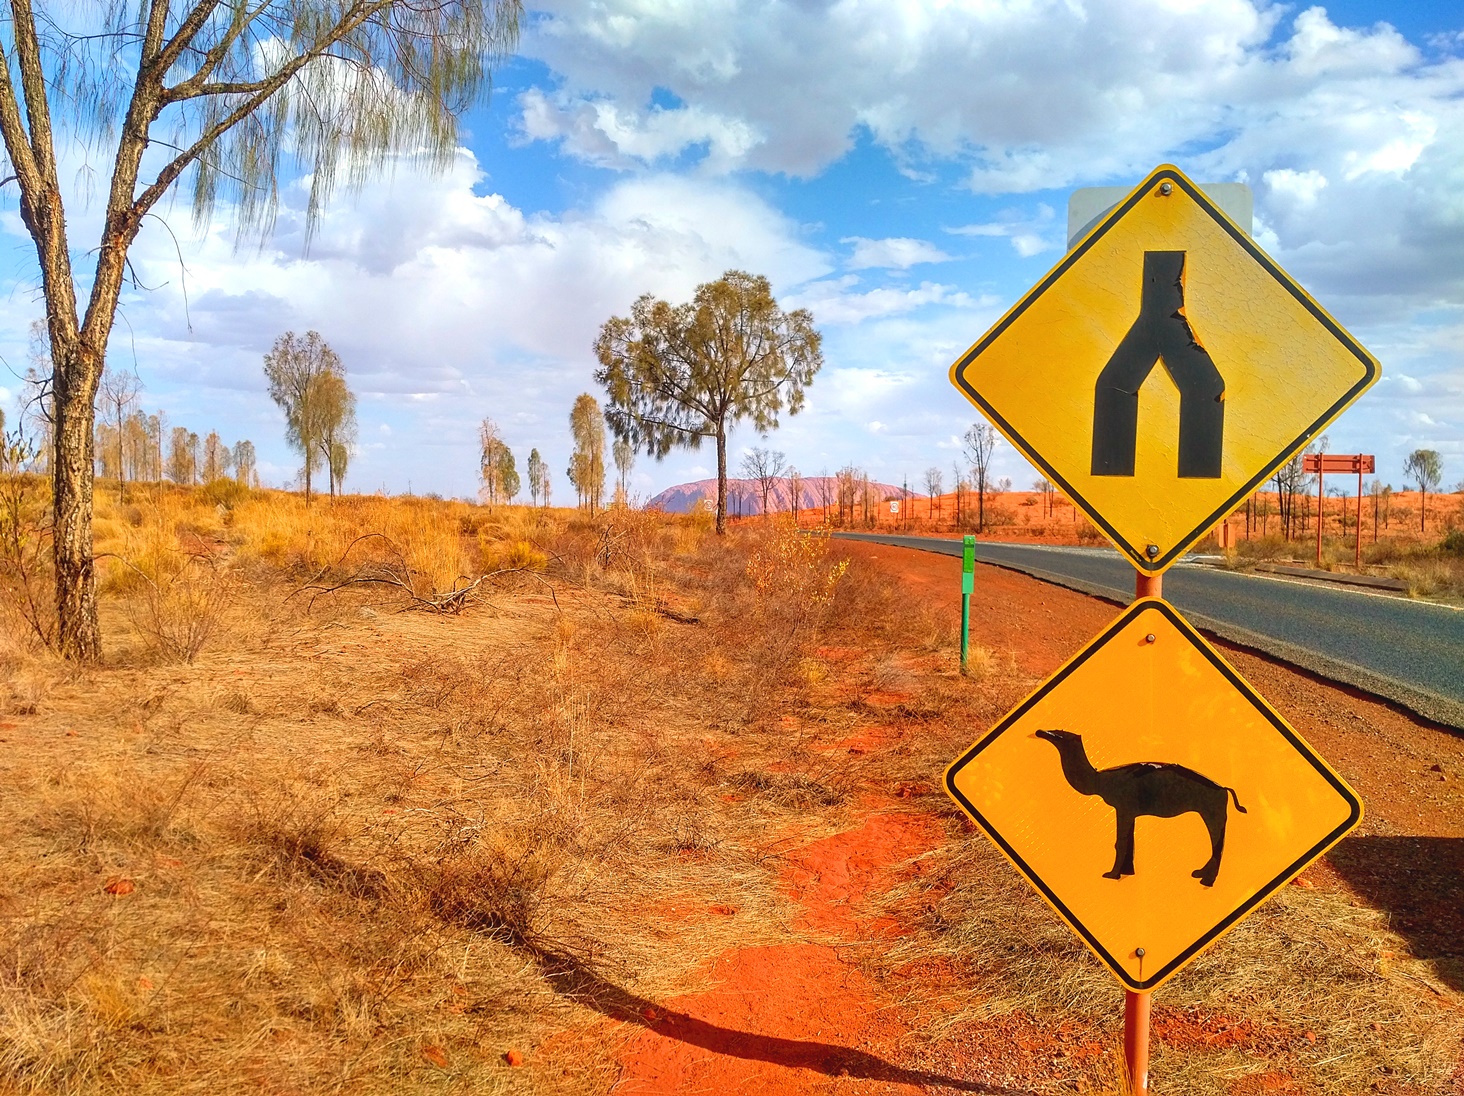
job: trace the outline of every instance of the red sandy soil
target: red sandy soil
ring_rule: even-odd
[[[1065,1060],[1076,1063],[1114,1053],[1111,1046],[1082,1026],[1053,1027],[1010,1016],[931,1047],[911,1038],[913,1019],[893,1002],[890,990],[861,973],[859,955],[903,931],[899,922],[872,920],[868,900],[914,871],[909,860],[939,843],[943,826],[934,814],[911,812],[899,788],[865,800],[862,824],[788,853],[782,884],[804,910],[796,926],[805,942],[725,952],[706,971],[707,989],[641,1008],[631,1020],[643,1027],[623,1048],[617,1093],[766,1093],[772,1096],[933,1092],[1027,1093]],[[1389,909],[1418,954],[1464,959],[1464,744],[1464,740],[1364,694],[1298,673],[1286,666],[1222,643],[1222,652],[1362,794],[1370,813],[1362,831],[1306,873],[1301,885],[1346,889],[1367,903]],[[979,569],[972,607],[973,644],[1011,654],[1022,677],[1005,704],[1056,667],[1117,615],[1115,605],[984,565]],[[1261,1054],[1285,1033],[1262,1031],[1245,1019],[1156,1005],[1153,1035],[1158,1044],[1175,1048],[1242,1044]],[[958,612],[958,559],[876,545],[848,544],[849,551],[903,577],[914,595]],[[1250,1075],[1233,1090],[1237,1096],[1304,1092],[1282,1072]],[[897,745],[875,728],[839,744],[862,753]],[[949,979],[950,972],[912,969],[901,977]],[[1464,1094],[1464,1064],[1451,1091]],[[1441,881],[1428,888],[1417,884],[1422,874]]]
[[[642,1013],[645,1029],[623,1049],[617,1093],[763,1092],[914,1093],[949,1086],[965,1088],[960,1079],[899,1067],[899,1041],[909,1031],[884,993],[840,954],[848,945],[900,932],[898,924],[862,918],[860,909],[873,886],[892,884],[900,875],[899,866],[936,845],[943,828],[933,816],[891,813],[889,803],[871,798],[863,804],[870,813],[860,827],[813,842],[788,854],[782,885],[805,910],[795,927],[818,938],[818,942],[737,950],[717,958],[706,973],[710,989],[669,1000]]]

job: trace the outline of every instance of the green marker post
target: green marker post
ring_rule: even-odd
[[[962,675],[967,673],[968,652],[969,648],[970,600],[974,587],[975,536],[967,534],[963,540],[963,558],[961,616],[960,666]]]

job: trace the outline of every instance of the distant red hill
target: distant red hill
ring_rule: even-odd
[[[717,481],[713,478],[678,485],[668,488],[649,500],[645,506],[671,513],[689,513],[705,499],[708,506],[715,506]],[[728,478],[727,510],[731,515],[753,515],[762,513],[761,489],[757,480]],[[837,477],[801,477],[799,510],[808,510],[837,505]],[[791,480],[781,477],[774,484],[769,497],[770,509],[775,512],[791,510]],[[903,492],[902,487],[880,483],[870,483],[881,499],[900,498]]]

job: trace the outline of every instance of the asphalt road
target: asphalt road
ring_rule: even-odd
[[[1437,722],[1464,730],[1464,610],[1399,597],[1259,575],[1225,572],[1202,564],[1179,562],[1164,574],[1163,595],[1198,627],[1232,641],[1273,655],[1322,675],[1381,695]],[[978,540],[976,559],[1126,604],[1133,599],[1134,570],[1110,549],[1015,545]],[[961,542],[953,539],[846,533],[838,536],[960,556]]]

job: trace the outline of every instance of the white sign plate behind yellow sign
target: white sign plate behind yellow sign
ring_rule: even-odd
[[[1167,165],[1156,169],[952,367],[952,381],[1020,451],[1077,504],[1139,570],[1159,574],[1360,395],[1379,375],[1378,362],[1180,171]]]

